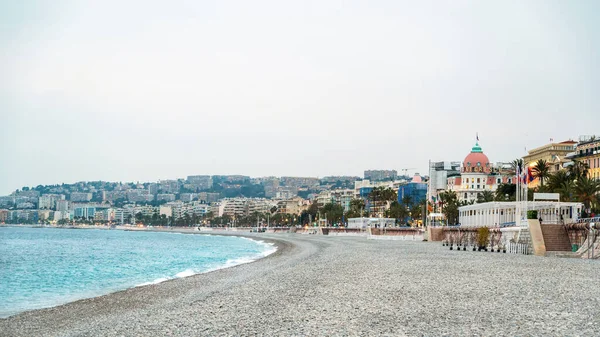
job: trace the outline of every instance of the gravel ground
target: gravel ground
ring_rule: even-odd
[[[279,241],[280,250],[271,256],[256,262],[214,272],[129,290],[48,309],[37,310],[0,320],[0,336],[202,336],[225,335],[369,335],[484,336],[520,335],[533,336],[600,335],[600,261],[523,256],[489,252],[451,251],[439,243],[367,240],[359,237],[337,237],[291,234],[255,234],[261,237]]]

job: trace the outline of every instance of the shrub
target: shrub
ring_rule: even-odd
[[[527,211],[527,219],[538,219],[538,211],[536,210],[531,210]]]
[[[487,244],[489,237],[489,229],[486,227],[482,227],[477,230],[477,242],[479,247],[485,247]]]

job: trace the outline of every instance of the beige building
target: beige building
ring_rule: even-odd
[[[527,166],[533,166],[538,160],[543,159],[549,164],[549,171],[550,173],[558,171],[562,168],[564,164],[570,162],[571,160],[567,158],[567,155],[575,151],[577,142],[572,140],[569,140],[558,143],[550,143],[545,145],[528,151],[528,155],[523,157],[524,164]],[[538,179],[536,179],[530,183],[530,187],[536,187],[539,183]]]
[[[282,200],[277,203],[277,208],[278,208],[277,212],[283,214],[292,214],[299,215],[304,210],[308,209],[308,202],[299,196],[295,198],[288,199],[286,200]]]
[[[600,136],[580,136],[580,141],[577,146],[575,151],[570,158],[570,159],[581,162],[588,165],[588,175],[590,179],[600,180]]]

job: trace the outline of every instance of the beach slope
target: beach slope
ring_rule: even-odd
[[[96,298],[83,300],[52,308],[26,312],[0,321],[0,336],[178,336],[211,335],[532,335],[600,335],[600,288],[596,285],[600,276],[600,264],[596,261],[536,257],[485,252],[451,251],[437,243],[369,240],[363,237],[334,237],[292,234],[256,234],[255,237],[275,240],[279,248],[277,253],[255,262],[213,272],[132,289]]]

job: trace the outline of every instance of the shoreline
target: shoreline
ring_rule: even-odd
[[[546,259],[533,256],[462,251],[451,251],[440,245],[428,242],[379,240],[368,240],[358,237],[333,237],[312,235],[248,233],[253,239],[281,241],[277,252],[255,262],[142,287],[132,288],[100,297],[82,300],[53,308],[26,312],[0,321],[0,336],[147,336],[244,335],[506,335],[600,335],[600,288],[593,285],[600,277],[600,270],[594,261],[570,259]]]
[[[204,271],[185,276],[179,277],[175,276],[156,282],[158,280],[152,280],[139,284],[127,287],[123,289],[109,292],[101,295],[90,297],[86,297],[63,303],[48,307],[27,310],[4,317],[0,317],[0,322],[23,314],[52,309],[70,305],[77,302],[99,298],[127,291],[131,289],[140,288],[162,284],[168,282],[207,274],[221,270],[233,268],[247,264],[251,264],[256,262],[278,254],[283,247],[288,247],[281,240],[273,239],[264,239],[257,236],[234,233],[226,231],[218,231],[202,232],[197,230],[185,229],[141,228],[132,229],[128,228],[93,228],[101,226],[94,226],[52,227],[33,225],[1,225],[0,227],[6,227],[47,228],[72,229],[86,229],[131,231],[138,232],[173,233],[213,236],[230,236],[248,239],[254,242],[258,245],[265,244],[269,244],[273,246],[273,251],[267,254],[248,261],[230,265],[226,265],[230,260],[226,261],[223,265]]]

